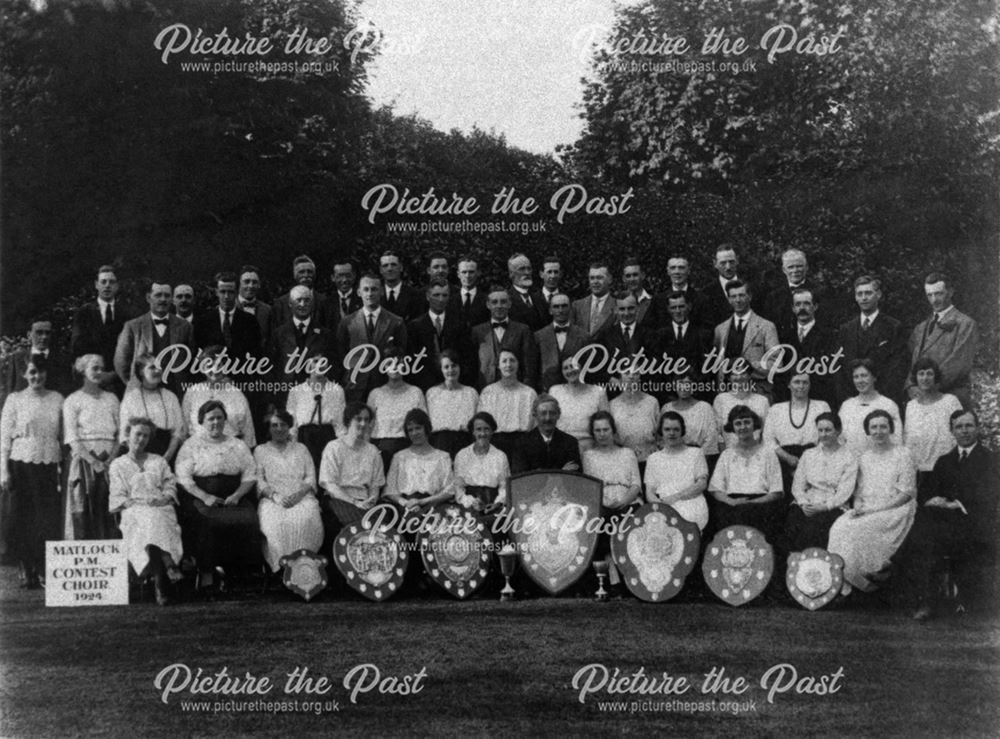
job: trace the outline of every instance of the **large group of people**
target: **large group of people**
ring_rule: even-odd
[[[700,290],[689,284],[689,260],[678,255],[667,259],[668,290],[651,295],[639,260],[626,258],[618,292],[608,264],[590,264],[587,295],[574,300],[563,289],[563,265],[555,255],[542,258],[538,288],[529,256],[515,253],[508,261],[510,284],[481,287],[476,259],[458,258],[453,286],[448,256],[430,254],[424,289],[404,282],[399,254],[382,253],[378,272],[359,275],[351,262],[334,263],[330,295],[317,290],[315,263],[304,255],[292,263],[295,286],[268,305],[260,298],[262,275],[253,265],[214,275],[214,304],[195,313],[192,285],[149,281],[146,310],[139,315],[120,300],[114,268],[98,269],[95,301],[75,314],[68,362],[53,344],[51,321],[33,321],[26,346],[4,356],[0,374],[0,524],[0,538],[28,588],[42,584],[44,540],[123,537],[135,574],[154,578],[158,600],[165,602],[186,558],[195,564],[199,589],[211,593],[231,562],[262,560],[275,573],[283,556],[300,549],[328,551],[338,531],[384,501],[413,516],[447,500],[489,517],[510,503],[510,475],[542,469],[587,474],[603,482],[602,516],[614,518],[646,501],[666,503],[708,535],[736,523],[758,528],[781,555],[818,545],[844,559],[846,591],[870,592],[885,582],[895,561],[911,572],[924,618],[932,601],[933,583],[925,574],[941,558],[990,564],[994,556],[997,460],[978,440],[979,422],[971,400],[970,375],[978,341],[976,322],[956,309],[948,277],[932,272],[924,284],[932,315],[905,336],[901,322],[881,312],[882,284],[869,274],[853,281],[858,313],[836,326],[821,316],[823,293],[809,278],[806,254],[794,248],[782,254],[783,284],[757,290],[740,272],[735,247],[726,244],[714,255],[715,278]]]

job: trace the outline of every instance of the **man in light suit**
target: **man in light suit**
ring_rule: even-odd
[[[534,333],[539,357],[541,389],[546,393],[553,385],[565,382],[561,370],[563,361],[588,344],[589,338],[584,330],[570,323],[571,301],[566,293],[556,292],[548,303],[553,322]]]
[[[427,355],[423,362],[420,371],[409,381],[425,392],[431,387],[444,381],[440,367],[441,353],[446,350],[454,351],[458,356],[461,370],[460,381],[471,386],[475,384],[475,371],[470,333],[458,312],[449,308],[450,286],[442,276],[432,279],[426,290],[426,298],[430,310],[407,324],[410,356],[414,356],[423,348]]]
[[[615,303],[610,294],[612,282],[610,271],[607,265],[602,263],[594,263],[590,265],[588,276],[588,282],[591,294],[585,298],[573,302],[571,322],[587,332],[588,336],[592,337],[599,333],[605,326],[613,322],[615,315]]]
[[[487,302],[491,315],[491,320],[472,327],[473,344],[476,348],[478,366],[477,389],[481,391],[485,386],[498,380],[500,376],[498,366],[499,357],[502,350],[509,350],[517,357],[519,365],[518,379],[532,387],[537,387],[537,358],[534,337],[527,325],[509,319],[510,298],[505,288],[496,285],[489,293]]]
[[[340,322],[336,334],[337,355],[342,358],[343,372],[343,384],[347,401],[364,401],[371,389],[386,382],[379,370],[380,360],[391,346],[405,352],[407,345],[407,330],[402,318],[382,307],[383,288],[381,278],[373,274],[365,274],[360,280],[358,291],[363,306]],[[363,368],[374,356],[379,361],[373,369]]]
[[[924,289],[933,315],[915,327],[910,337],[911,368],[918,359],[929,358],[937,362],[941,370],[940,391],[955,394],[965,409],[972,409],[970,379],[973,361],[978,350],[979,340],[978,326],[974,320],[953,306],[953,290],[946,277],[939,273],[931,273],[925,280]],[[917,393],[912,378],[907,377],[906,388],[911,398]]]
[[[777,330],[774,324],[754,313],[750,307],[752,295],[749,285],[737,279],[728,283],[727,292],[733,313],[729,318],[716,326],[714,334],[714,346],[716,357],[724,357],[731,372],[734,366],[734,360],[742,358],[749,368],[756,392],[771,398],[771,384],[767,378],[769,367],[762,365],[762,359],[767,352],[778,344]],[[724,382],[726,373],[720,367],[717,378],[720,385]]]
[[[271,333],[272,309],[270,305],[258,299],[261,283],[259,270],[254,265],[245,265],[240,268],[237,304],[239,309],[255,317],[259,326],[261,339],[261,350],[267,350],[271,344]]]
[[[336,355],[333,331],[317,323],[313,311],[313,291],[303,285],[298,285],[291,289],[289,296],[293,311],[292,320],[276,328],[274,334],[270,351],[277,380],[286,384],[294,384],[304,381],[308,375],[306,362],[292,357],[315,359],[321,357],[326,359],[328,368],[339,366]],[[287,393],[283,392],[277,396],[283,400]]]
[[[636,323],[641,325],[652,304],[653,296],[645,289],[645,274],[638,257],[626,257],[623,267],[623,284],[634,296],[637,308]]]
[[[878,390],[902,407],[905,407],[903,387],[908,368],[905,338],[900,321],[880,311],[879,305],[882,295],[881,282],[870,275],[863,275],[854,280],[854,295],[861,314],[839,326],[837,345],[844,351],[836,384],[838,404],[856,393],[848,368],[855,359],[868,358],[875,364]]]
[[[195,355],[195,346],[192,324],[169,312],[172,300],[171,286],[165,282],[153,281],[147,290],[146,299],[150,309],[148,313],[126,322],[118,339],[114,357],[114,369],[124,384],[139,382],[132,371],[136,357],[148,354],[158,358],[163,350],[175,345],[186,347],[193,359]],[[170,373],[162,384],[181,398],[183,394],[182,383],[189,379],[190,372],[184,370]],[[180,352],[179,359],[187,356],[187,352]],[[165,356],[160,365],[169,361]]]

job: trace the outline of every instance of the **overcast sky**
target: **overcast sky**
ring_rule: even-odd
[[[582,125],[574,105],[582,99],[580,79],[587,71],[585,40],[613,23],[613,0],[578,0],[547,2],[530,0],[365,0],[359,4],[361,15],[381,30],[383,52],[369,68],[369,94],[376,105],[392,104],[397,114],[417,113],[442,131],[457,128],[467,133],[474,125],[504,135],[510,144],[538,153],[552,152],[556,145],[574,143]]]

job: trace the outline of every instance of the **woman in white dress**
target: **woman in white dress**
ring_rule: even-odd
[[[199,422],[200,409],[209,401],[221,402],[225,410],[225,424],[224,433],[228,436],[243,441],[249,450],[256,446],[255,429],[248,400],[244,394],[222,370],[223,366],[216,361],[223,351],[223,347],[216,345],[203,348],[198,360],[199,366],[208,366],[205,381],[191,386],[185,391],[182,403],[182,409],[189,436],[206,433],[206,428]]]
[[[580,379],[580,367],[574,357],[567,357],[562,363],[562,373],[566,382],[552,386],[548,392],[559,402],[561,413],[557,426],[560,430],[577,438],[581,454],[593,446],[594,441],[590,434],[590,422],[594,412],[610,410],[605,390],[601,387],[584,383]]]
[[[830,411],[829,405],[823,400],[814,400],[809,397],[811,383],[808,373],[794,374],[789,381],[791,400],[770,407],[765,418],[762,433],[762,441],[773,448],[781,463],[784,487],[786,495],[790,492],[793,477],[801,455],[805,450],[815,446],[818,440],[816,421],[819,415]]]
[[[375,388],[370,392],[367,402],[374,414],[371,432],[371,441],[379,450],[382,456],[384,467],[388,469],[394,455],[409,444],[404,427],[404,420],[409,412],[414,409],[427,410],[424,395],[419,387],[406,382],[403,378],[401,363],[403,352],[399,347],[392,347],[385,352],[383,361],[387,359],[397,360],[386,372],[387,380],[386,384]]]
[[[455,486],[451,458],[447,453],[432,447],[429,440],[433,429],[426,411],[415,409],[407,413],[403,424],[410,445],[396,454],[393,458],[386,479],[385,497],[402,508],[405,515],[418,515],[440,502],[455,498]]]
[[[891,558],[903,542],[913,523],[916,509],[916,470],[910,450],[893,442],[894,420],[888,411],[876,408],[864,420],[864,427],[872,441],[871,447],[860,456],[858,483],[851,508],[836,520],[830,530],[828,550],[844,558],[845,594],[850,592],[852,586],[866,592],[874,590],[887,576]]]
[[[767,415],[770,405],[768,399],[763,395],[753,392],[753,386],[751,374],[747,371],[734,372],[729,375],[729,389],[718,394],[713,402],[713,409],[716,415],[718,428],[723,429],[722,438],[723,448],[731,448],[737,444],[737,439],[734,433],[725,431],[724,426],[728,425],[728,419],[732,409],[739,405],[749,407],[762,421]],[[759,429],[756,433],[756,438],[761,438]]]
[[[622,445],[633,450],[637,457],[641,473],[644,468],[648,457],[657,450],[657,423],[659,419],[659,404],[655,397],[640,390],[640,376],[632,372],[623,372],[617,380],[622,392],[609,403],[611,413],[619,432],[619,439]]]
[[[507,455],[509,461],[514,462],[518,443],[524,434],[534,427],[533,406],[537,397],[536,391],[518,380],[519,359],[512,351],[504,349],[500,352],[498,363],[501,379],[484,387],[479,398],[478,411],[489,413],[497,421],[497,429],[492,438],[492,444]]]
[[[459,356],[453,349],[444,349],[440,356],[440,367],[444,382],[428,389],[426,393],[427,412],[434,430],[432,441],[433,446],[447,452],[454,460],[460,450],[472,443],[472,436],[467,428],[476,412],[479,396],[475,389],[461,384],[459,380],[461,369]]]
[[[100,383],[104,378],[104,362],[99,354],[88,354],[77,358],[73,368],[84,377],[82,388],[68,396],[63,404],[64,441],[70,447],[71,455],[67,485],[67,534],[71,529],[73,539],[98,539],[117,538],[117,528],[109,513],[108,504],[109,487],[108,466],[117,455],[118,441],[119,401],[113,393],[101,389]]]
[[[684,443],[699,446],[704,454],[711,474],[717,461],[720,449],[721,426],[712,406],[706,402],[693,397],[694,380],[690,374],[679,374],[674,382],[677,398],[663,405],[660,414],[672,411],[682,416],[686,430]]]
[[[507,504],[507,487],[510,474],[509,460],[503,452],[491,444],[492,436],[497,426],[495,419],[487,412],[477,412],[469,422],[469,430],[475,442],[459,451],[454,460],[454,470],[457,499],[465,506],[490,514]]]
[[[157,604],[166,605],[170,599],[170,585],[183,579],[178,565],[183,555],[181,532],[175,509],[178,502],[176,479],[164,457],[148,452],[148,443],[157,427],[149,418],[131,418],[126,423],[128,453],[115,459],[110,466],[110,494],[109,503],[111,513],[120,513],[120,526],[129,562],[139,578],[153,575]]]
[[[671,506],[683,518],[698,525],[699,529],[704,530],[709,518],[708,505],[704,495],[709,475],[707,463],[701,448],[685,444],[686,430],[684,418],[678,412],[666,411],[660,419],[660,434],[663,444],[663,449],[652,454],[647,461],[645,473],[646,501],[651,502],[660,502]]]
[[[911,372],[917,395],[907,403],[904,430],[904,444],[911,450],[918,472],[918,487],[932,470],[937,459],[955,447],[955,441],[950,431],[951,414],[963,408],[955,395],[943,393],[939,389],[940,367],[932,358],[922,357],[915,362]]]
[[[857,456],[870,448],[870,440],[864,425],[865,418],[874,410],[885,410],[893,421],[892,442],[901,445],[902,424],[898,407],[894,401],[880,394],[876,387],[877,378],[873,362],[866,358],[853,360],[847,367],[858,395],[844,400],[838,412],[843,426],[842,439],[849,449]]]
[[[273,573],[279,571],[281,557],[302,549],[317,552],[322,547],[324,531],[316,494],[316,474],[311,455],[305,445],[290,438],[290,429],[294,419],[287,411],[277,410],[272,412],[268,421],[271,440],[258,446],[254,451],[258,480],[257,487],[259,500],[258,515],[261,531],[265,538],[263,545],[264,558]]]
[[[186,435],[186,428],[180,402],[174,393],[162,385],[162,372],[153,355],[145,354],[136,358],[133,365],[134,376],[140,379],[139,384],[129,386],[124,393],[119,414],[120,442],[127,442],[127,421],[132,418],[146,418],[155,424],[152,437],[146,447],[147,453],[163,456],[172,465],[178,450]]]

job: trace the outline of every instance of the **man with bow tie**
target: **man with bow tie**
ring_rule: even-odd
[[[335,355],[334,332],[318,323],[314,314],[313,291],[299,284],[290,291],[289,298],[293,313],[290,321],[276,328],[272,342],[271,355],[276,379],[288,386],[304,381],[308,376],[306,359],[325,357],[329,368],[340,366]],[[283,400],[286,393],[282,392],[278,397]]]
[[[193,358],[195,350],[192,324],[169,312],[172,299],[171,286],[164,281],[153,280],[146,291],[146,298],[150,312],[126,322],[117,342],[114,358],[114,369],[125,385],[142,381],[134,375],[134,363],[136,358],[147,354],[157,357],[170,346],[181,345],[188,348]],[[170,372],[163,384],[180,398],[184,395],[182,385],[190,376],[187,371]]]
[[[272,307],[258,298],[261,287],[260,272],[254,265],[245,265],[240,268],[237,307],[241,310],[253,316],[257,321],[259,327],[261,339],[261,350],[265,350],[271,346],[272,315]]]
[[[509,319],[510,299],[507,289],[497,285],[490,290],[487,301],[491,316],[491,320],[472,327],[472,336],[478,359],[477,389],[481,391],[486,386],[500,379],[498,364],[501,350],[509,350],[517,357],[519,366],[518,379],[531,387],[537,387],[537,354],[533,335],[527,325]]]
[[[98,270],[95,286],[97,293],[96,301],[81,306],[74,315],[70,348],[73,358],[92,353],[101,355],[106,369],[103,384],[120,398],[124,392],[124,386],[112,368],[118,338],[126,321],[136,313],[119,298],[119,285],[114,267],[104,264]]]
[[[970,375],[979,344],[979,333],[977,323],[971,318],[957,309],[952,302],[953,290],[945,274],[932,273],[925,278],[924,290],[932,311],[932,316],[916,326],[910,337],[911,368],[920,358],[932,358],[941,369],[940,391],[955,395],[966,409],[972,409]],[[908,376],[905,387],[911,398],[916,395],[916,386]]]
[[[461,370],[460,381],[471,386],[476,382],[470,333],[459,315],[450,308],[450,286],[442,276],[431,280],[426,289],[426,298],[430,310],[407,324],[407,330],[410,356],[414,356],[423,348],[428,356],[423,360],[420,371],[409,381],[425,392],[431,387],[444,381],[440,367],[441,353],[448,348],[458,354]]]
[[[534,335],[539,358],[541,388],[545,393],[554,385],[563,383],[562,364],[565,359],[574,355],[588,343],[588,334],[580,328],[570,323],[571,303],[569,296],[561,292],[556,292],[549,302],[549,310],[552,317],[552,322],[538,331]]]

